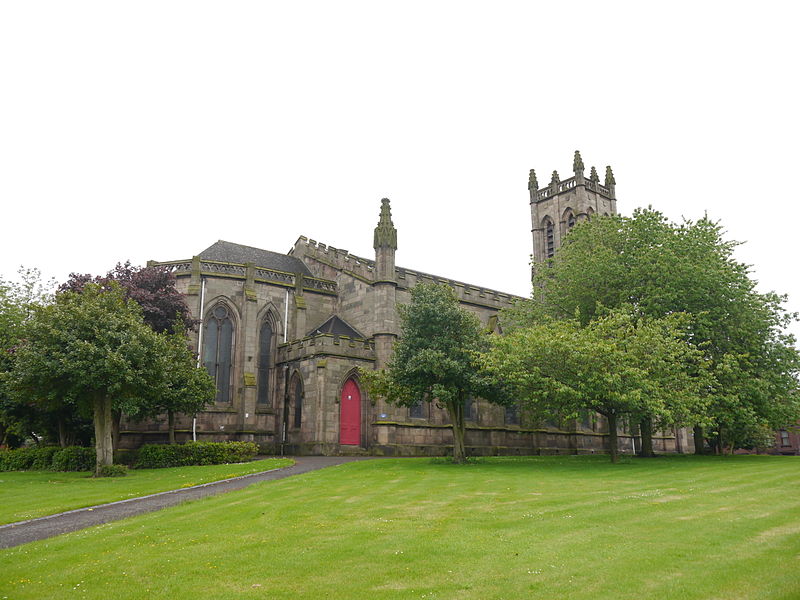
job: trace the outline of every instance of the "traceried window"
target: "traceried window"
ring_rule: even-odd
[[[505,410],[504,419],[506,425],[519,425],[520,422],[518,406],[515,404],[505,405]]]
[[[470,396],[465,400],[464,407],[464,421],[475,421],[477,415],[476,404],[476,400]]]
[[[545,252],[546,258],[553,258],[555,250],[554,229],[553,223],[549,219],[545,226]]]
[[[271,351],[272,347],[273,332],[271,324],[266,320],[262,325],[259,337],[258,376],[258,385],[257,400],[260,405],[267,405],[271,404],[270,383]]]
[[[294,428],[298,429],[301,428],[302,422],[303,391],[302,383],[299,376],[294,378],[294,388],[293,392],[294,398]]]
[[[218,304],[206,318],[203,349],[203,364],[215,381],[217,389],[216,403],[231,403],[231,383],[233,340],[233,322],[228,308],[222,304]]]
[[[409,418],[415,418],[420,419],[425,417],[424,412],[424,404],[422,400],[419,400],[409,408]]]

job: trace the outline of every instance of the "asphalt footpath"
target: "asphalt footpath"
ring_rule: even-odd
[[[153,494],[146,496],[83,508],[43,517],[0,526],[0,548],[8,548],[97,525],[163,509],[190,500],[194,500],[244,488],[258,482],[276,480],[324,468],[358,460],[368,459],[370,457],[342,457],[305,456],[292,458],[296,463],[289,467],[203,484],[187,488]]]

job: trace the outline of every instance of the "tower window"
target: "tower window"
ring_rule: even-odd
[[[576,221],[575,217],[573,213],[569,213],[567,220],[567,226],[568,230],[573,228],[575,226],[576,222]]]
[[[548,221],[546,225],[545,232],[545,250],[546,258],[551,258],[554,256],[555,248],[554,231],[554,227],[552,222]]]

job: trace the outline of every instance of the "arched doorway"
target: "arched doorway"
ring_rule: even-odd
[[[345,383],[342,389],[340,403],[340,444],[345,445],[360,445],[361,431],[361,395],[360,390],[356,382],[352,379],[348,379]]]

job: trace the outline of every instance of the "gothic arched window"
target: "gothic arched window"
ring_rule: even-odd
[[[504,412],[504,420],[506,425],[520,425],[519,412],[518,408],[516,404],[505,405]]]
[[[222,303],[214,307],[206,319],[203,349],[203,364],[215,381],[217,389],[216,403],[229,403],[231,399],[231,384],[233,341],[233,322],[231,318],[229,309]]]
[[[463,412],[465,421],[475,421],[477,417],[476,405],[476,401],[474,397],[468,396],[464,402],[464,407]]]
[[[294,401],[295,405],[294,416],[294,427],[298,429],[301,428],[302,420],[303,389],[301,380],[299,376],[296,376],[294,380]]]
[[[570,212],[567,217],[567,229],[570,230],[574,227],[576,223],[576,219],[573,213],[571,212]]]
[[[258,379],[257,402],[263,405],[267,405],[271,403],[270,384],[271,352],[272,347],[273,331],[270,322],[265,320],[260,329],[259,340],[258,371],[257,375]]]
[[[545,224],[545,254],[546,258],[553,258],[555,250],[554,229],[553,223],[548,219]]]

